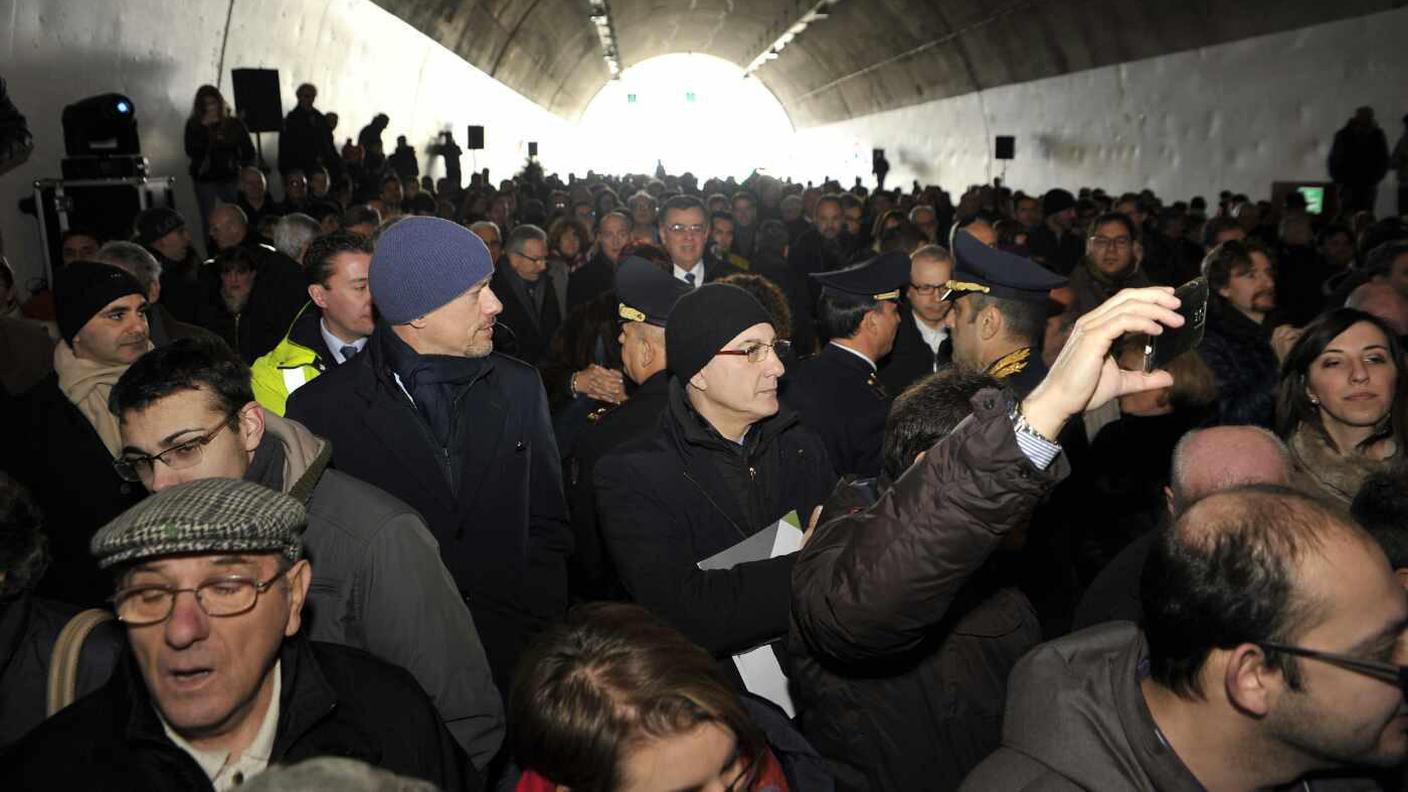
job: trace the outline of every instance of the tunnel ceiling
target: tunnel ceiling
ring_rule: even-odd
[[[785,106],[796,127],[812,126],[1000,86],[1398,8],[1403,0],[1084,0],[839,0],[756,74]],[[485,72],[554,113],[576,119],[610,76],[602,54],[588,0],[373,0]],[[817,0],[609,0],[622,69],[658,55],[679,52],[703,52],[746,66],[817,4]]]

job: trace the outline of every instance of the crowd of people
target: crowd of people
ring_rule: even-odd
[[[70,228],[51,284],[23,302],[7,261],[0,268],[0,778],[20,789],[465,789],[669,792],[676,790],[1399,790],[1408,753],[1408,357],[1408,223],[1347,190],[1339,217],[1312,214],[1298,192],[1278,204],[1224,191],[1217,199],[976,185],[955,199],[936,184],[897,188],[666,174],[555,176],[530,162],[495,185],[485,170],[463,180],[453,137],[441,139],[447,177],[425,178],[405,138],[387,155],[381,114],[339,149],[314,85],[301,85],[280,139],[276,201],[239,121],[213,86],[198,90],[184,136],[198,213],[146,209],[123,240]],[[1159,344],[1192,341],[1157,367]],[[1206,305],[1179,289],[1202,278]]]

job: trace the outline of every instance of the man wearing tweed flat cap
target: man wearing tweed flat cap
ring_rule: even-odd
[[[427,695],[407,672],[353,649],[308,641],[298,634],[313,569],[300,555],[306,511],[296,499],[251,482],[216,478],[186,483],[160,491],[117,517],[94,536],[90,547],[100,566],[114,574],[117,591],[110,601],[128,636],[132,656],[106,685],[38,726],[0,760],[0,774],[17,788],[230,790],[271,765],[325,755],[351,756],[455,790],[479,786],[472,767],[442,724]]]
[[[566,559],[573,545],[563,487],[560,459],[541,379],[533,367],[494,351],[497,318],[503,306],[489,283],[495,269],[487,247],[478,236],[458,224],[434,217],[406,217],[381,232],[369,270],[369,287],[382,317],[362,353],[293,392],[285,414],[331,443],[334,466],[405,501],[424,517],[477,625],[498,689],[507,691],[516,658],[534,632],[566,611]]]

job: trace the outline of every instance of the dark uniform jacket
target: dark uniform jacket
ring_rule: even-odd
[[[817,531],[800,553],[793,574],[792,624],[788,643],[800,720],[804,733],[830,762],[840,790],[954,790],[966,773],[998,745],[1007,674],[1023,654],[1041,639],[1036,614],[1023,596],[1003,581],[991,557],[1009,533],[1025,525],[1038,501],[1068,470],[1063,457],[1038,472],[1019,448],[1007,412],[1009,401],[992,389],[974,397],[975,415],[935,446],[876,501],[861,483],[838,488]]]
[[[936,354],[924,340],[916,324],[918,320],[909,306],[902,304],[900,308],[900,322],[892,351],[881,363],[877,378],[888,396],[892,399],[900,394],[916,381],[940,370],[951,363],[952,349],[952,338],[945,338]]]
[[[830,342],[819,353],[801,362],[787,374],[783,394],[786,403],[797,412],[803,424],[821,437],[826,446],[828,456],[837,474],[873,477],[879,474],[885,420],[889,410],[890,400],[879,385],[873,367],[858,355]]]
[[[281,653],[281,693],[279,718],[270,763],[289,764],[317,756],[338,756],[356,759],[401,775],[424,779],[447,791],[479,789],[482,783],[437,716],[426,695],[407,672],[360,651],[297,637],[285,640]],[[212,785],[197,762],[167,737],[139,670],[128,660],[102,689],[65,709],[0,756],[0,775],[12,789],[117,790],[211,790]]]
[[[606,552],[597,517],[597,501],[593,481],[594,469],[601,458],[629,441],[655,433],[668,404],[670,373],[662,371],[650,377],[635,390],[627,401],[620,406],[602,413],[580,433],[568,467],[568,496],[576,542],[573,556],[569,564],[570,587],[573,595],[584,600],[619,599],[624,597],[619,580]]]
[[[100,572],[89,551],[89,540],[97,530],[147,495],[141,484],[123,481],[112,468],[113,457],[90,422],[59,388],[57,373],[52,373],[18,400],[17,436],[0,438],[0,464],[18,481],[28,487],[43,514],[52,561],[36,592],[40,595],[83,606],[101,606],[112,591],[111,576]]]
[[[496,319],[501,328],[508,328],[507,338],[496,334],[496,343],[502,343],[504,352],[536,367],[547,354],[554,335],[562,321],[552,280],[545,271],[537,282],[537,288],[541,290],[541,307],[531,304],[522,281],[506,261],[498,266],[492,278],[490,287],[503,305],[503,309]]]
[[[799,425],[795,415],[785,410],[752,426],[742,446],[722,437],[692,409],[677,378],[671,380],[668,406],[654,435],[626,444],[598,462],[594,476],[602,534],[626,590],[632,599],[658,614],[716,657],[744,651],[781,637],[787,629],[791,572],[795,554],[736,565],[730,570],[701,571],[696,564],[734,545],[795,510],[802,521],[826,498],[836,480],[820,439]]]
[[[1046,376],[1049,370],[1042,359],[1040,349],[1035,347],[1026,347],[989,364],[987,373],[1000,380],[1013,391],[1019,401],[1026,398]],[[1020,354],[1025,351],[1025,355]]]
[[[506,690],[516,658],[532,634],[564,611],[566,603],[565,559],[572,547],[558,454],[540,379],[532,368],[496,352],[485,358],[481,373],[459,392],[456,428],[450,447],[441,447],[416,407],[395,380],[386,344],[401,342],[387,337],[393,331],[382,323],[359,355],[299,388],[289,399],[287,415],[331,443],[335,468],[377,486],[409,504],[421,514],[439,544],[441,555],[468,603],[501,692]]]

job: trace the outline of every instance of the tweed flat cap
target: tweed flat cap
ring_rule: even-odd
[[[186,483],[157,492],[114,519],[95,534],[89,548],[101,568],[168,555],[261,552],[277,552],[294,562],[301,556],[303,527],[306,523],[306,510],[297,500],[261,485],[233,479],[214,478]]]

